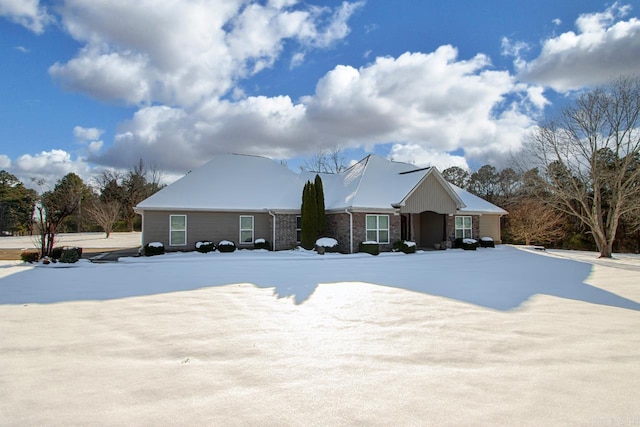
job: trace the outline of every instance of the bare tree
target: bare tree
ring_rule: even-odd
[[[114,225],[118,218],[121,209],[120,204],[116,201],[104,201],[96,198],[89,206],[86,210],[90,218],[98,224],[106,234],[105,238],[109,238],[114,229]]]
[[[636,77],[623,77],[604,88],[598,88],[578,96],[574,104],[563,109],[558,119],[539,126],[527,143],[520,164],[527,168],[538,167],[541,176],[537,194],[557,209],[579,219],[591,231],[601,257],[611,258],[613,244],[620,219],[640,210],[640,79]]]
[[[300,166],[300,170],[319,173],[333,173],[333,174],[342,172],[347,169],[348,166],[346,162],[341,149],[337,146],[331,147],[319,150],[315,153],[306,161]]]
[[[519,201],[508,206],[509,215],[505,229],[505,234],[509,235],[511,239],[517,242],[524,242],[527,246],[533,243],[542,244],[551,243],[561,239],[565,236],[564,226],[567,221],[563,214],[557,211],[539,199],[533,198],[522,198]]]

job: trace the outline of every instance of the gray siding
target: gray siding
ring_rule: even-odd
[[[442,186],[435,176],[429,175],[405,202],[405,206],[401,208],[401,213],[418,213],[426,211],[431,211],[442,214],[455,213],[457,208],[455,202]]]
[[[248,215],[254,217],[254,239],[263,238],[271,242],[272,237],[270,233],[271,227],[271,216],[264,212],[254,213],[224,212],[192,212],[175,210],[177,211],[145,211],[143,222],[143,245],[151,242],[158,241],[164,243],[166,251],[193,250],[197,241],[210,240],[217,244],[220,240],[229,240],[235,242],[238,247],[244,247],[239,242],[240,216]],[[182,246],[169,246],[169,223],[171,215],[187,215],[187,244]],[[245,247],[253,247],[245,244]]]

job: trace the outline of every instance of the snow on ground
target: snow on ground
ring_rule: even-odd
[[[630,267],[640,266],[637,256],[612,261],[614,266],[568,259],[568,253],[542,253],[503,246],[493,249],[433,251],[407,255],[401,253],[338,255],[303,251],[170,254],[147,258],[125,258],[114,264],[92,264],[85,260],[68,268],[32,267],[12,262],[0,263],[0,391],[0,424],[62,424],[363,425],[375,424],[490,425],[634,425],[640,423],[640,407],[635,396],[640,383],[640,272]]]
[[[85,248],[131,248],[141,246],[141,232],[119,232],[117,233],[112,233],[109,238],[105,238],[105,233],[62,233],[56,235],[56,246],[75,246]],[[37,236],[24,236],[12,237],[0,237],[0,249],[27,249],[39,247]]]

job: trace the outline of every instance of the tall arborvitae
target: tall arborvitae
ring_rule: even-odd
[[[326,222],[325,207],[323,185],[322,181],[319,175],[315,175],[314,186],[316,198],[317,212],[317,238],[325,236],[326,230]]]
[[[317,239],[317,206],[315,190],[313,185],[309,180],[305,185],[302,196],[301,217],[302,217],[301,244],[302,247],[309,250],[315,248],[315,242]]]

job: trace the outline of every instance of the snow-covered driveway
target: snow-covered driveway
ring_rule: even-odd
[[[175,254],[149,258],[127,258],[118,263],[96,265],[85,262],[70,268],[26,267],[6,263],[0,266],[0,384],[0,424],[207,424],[211,425],[530,424],[632,425],[640,422],[640,407],[635,396],[640,381],[640,272],[500,247],[495,249],[380,255],[313,255],[303,252],[272,253],[243,251],[231,254]]]

